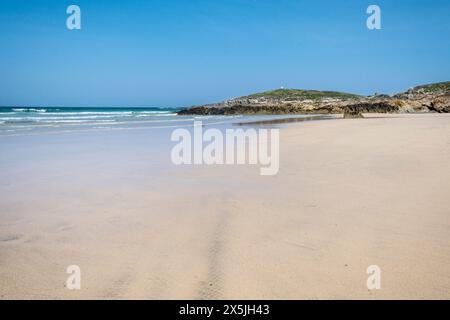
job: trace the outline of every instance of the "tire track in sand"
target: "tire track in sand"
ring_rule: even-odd
[[[217,220],[211,236],[210,245],[208,252],[208,268],[206,276],[204,280],[200,282],[198,293],[199,299],[220,299],[223,297],[224,285],[224,265],[223,267],[224,252],[226,249],[226,239],[232,215],[235,208],[234,203],[229,194],[226,193],[222,195],[220,200],[209,206],[213,210],[207,210],[210,212],[217,208]]]

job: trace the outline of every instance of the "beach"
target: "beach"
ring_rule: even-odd
[[[228,165],[177,166],[170,162],[170,128],[131,128],[0,136],[0,299],[383,299],[450,299],[450,115],[429,113],[425,114],[371,114],[362,119],[322,120],[283,124],[280,129],[280,163],[278,175],[261,177],[258,165]],[[81,290],[70,290],[66,287],[67,269],[72,264],[81,268]],[[367,267],[377,265],[381,271],[381,289],[369,290],[367,286]]]

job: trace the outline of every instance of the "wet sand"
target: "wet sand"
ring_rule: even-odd
[[[424,114],[294,123],[284,126],[280,134],[280,170],[277,176],[259,176],[259,166],[171,166],[168,146],[155,144],[154,133],[143,130],[93,133],[73,133],[54,136],[6,137],[0,139],[0,299],[95,299],[99,298],[114,299],[383,299],[450,299],[450,115]],[[81,269],[81,290],[65,289],[66,267],[77,264]],[[378,265],[381,269],[381,290],[368,291],[366,284],[368,265]],[[169,138],[165,133],[158,140]]]
[[[246,126],[251,125],[255,126],[268,125],[272,125],[292,123],[310,121],[325,120],[329,120],[342,118],[342,115],[313,115],[309,116],[295,117],[290,117],[278,119],[274,119],[254,121],[247,121],[239,122],[235,123],[235,125],[242,126]]]

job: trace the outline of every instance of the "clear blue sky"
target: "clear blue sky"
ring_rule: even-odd
[[[450,0],[405,0],[375,1],[353,0],[339,1],[309,0],[184,0],[123,1],[115,0],[33,0],[0,0],[0,105],[83,106],[184,106],[218,101],[228,98],[281,87],[332,90],[369,94],[376,92],[394,93],[418,84],[450,80]],[[366,28],[366,10],[369,4],[378,4],[382,11],[382,30],[371,31]],[[79,5],[82,12],[82,29],[70,31],[66,27],[66,7],[71,4]]]

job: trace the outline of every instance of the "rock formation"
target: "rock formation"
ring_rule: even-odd
[[[200,106],[195,106],[179,111],[178,115],[223,115],[246,114],[343,114],[348,118],[362,117],[362,113],[396,113],[419,112],[433,112],[446,113],[450,112],[450,81],[415,87],[405,92],[391,96],[387,95],[376,95],[367,97],[346,93],[327,91],[284,89],[275,90],[232,99],[218,103]]]

